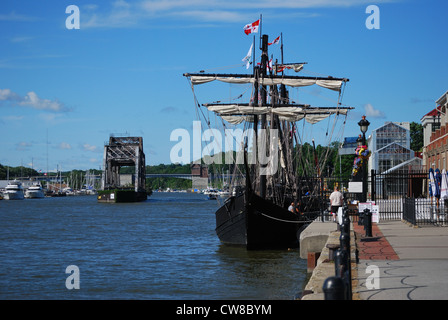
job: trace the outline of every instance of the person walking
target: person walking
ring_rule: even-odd
[[[339,190],[339,189],[337,185],[335,185],[334,190],[331,194],[329,198],[330,202],[330,209],[333,216],[333,220],[335,223],[337,213],[340,207],[342,207],[344,198],[343,199],[343,195]]]

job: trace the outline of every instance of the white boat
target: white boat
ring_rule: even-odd
[[[70,187],[65,187],[67,188],[63,188],[62,192],[66,194],[67,196],[71,196],[75,195],[75,194],[74,190]]]
[[[15,180],[11,182],[8,182],[8,184],[6,187],[4,193],[3,191],[3,196],[5,200],[23,200],[24,198],[24,192],[21,181]]]
[[[35,183],[26,190],[25,194],[25,198],[44,198],[45,195],[41,184],[38,182],[39,183]]]
[[[204,191],[204,195],[206,195],[207,196],[209,200],[217,200],[217,199],[219,195],[219,191],[215,189],[208,188],[208,189]]]
[[[231,195],[230,191],[226,190],[221,190],[223,191],[219,191],[219,196],[222,198],[227,198],[231,196]]]

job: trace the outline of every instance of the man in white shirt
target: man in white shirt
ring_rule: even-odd
[[[334,191],[330,196],[329,199],[330,200],[331,212],[333,216],[333,221],[336,221],[336,215],[338,211],[338,210],[343,204],[343,200],[344,200],[343,196],[341,192],[339,192],[337,184],[336,186],[335,184]]]

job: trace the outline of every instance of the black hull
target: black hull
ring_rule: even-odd
[[[300,220],[300,217],[293,214],[286,209],[277,205],[252,193],[248,198],[244,193],[235,197],[231,197],[225,202],[223,206],[216,211],[216,232],[221,242],[225,244],[246,246],[248,250],[257,249],[284,248],[298,247],[298,236],[299,232],[306,222]]]

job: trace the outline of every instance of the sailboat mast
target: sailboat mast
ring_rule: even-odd
[[[267,75],[268,50],[268,35],[262,35],[262,51],[260,71],[260,75],[262,79]],[[265,198],[266,196],[266,174],[260,174],[260,197]],[[264,84],[262,87],[261,94],[262,105],[265,106],[267,103],[267,88]],[[264,130],[267,139],[266,126],[267,128],[266,117],[266,113],[261,116],[261,129]],[[266,164],[261,164],[262,173],[266,173]],[[267,149],[267,145],[265,141],[265,145],[261,148],[265,153]]]

